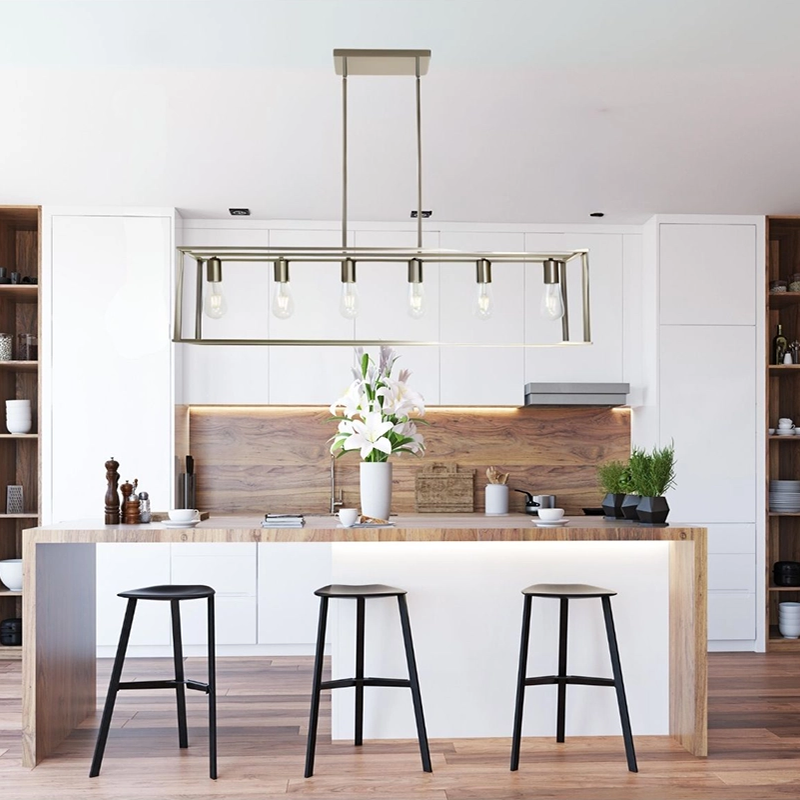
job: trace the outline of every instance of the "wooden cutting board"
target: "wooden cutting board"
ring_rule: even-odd
[[[419,513],[441,513],[474,512],[474,485],[475,469],[459,470],[458,465],[434,462],[421,469],[415,477],[415,510]]]

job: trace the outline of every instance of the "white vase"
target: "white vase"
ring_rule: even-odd
[[[392,464],[388,461],[383,462],[360,462],[360,488],[361,510],[362,515],[378,519],[388,520],[390,516],[392,480]]]

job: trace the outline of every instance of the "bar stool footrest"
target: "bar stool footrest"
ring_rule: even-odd
[[[120,682],[118,686],[118,690],[137,690],[162,689],[175,689],[179,686],[182,685],[189,689],[200,691],[208,694],[210,685],[191,680],[185,680],[181,681],[173,679],[160,680],[125,682]]]
[[[411,684],[409,679],[379,678],[370,677],[368,678],[347,678],[321,682],[320,686],[320,690],[341,688],[366,687],[410,688]]]
[[[548,676],[527,677],[524,682],[526,686],[559,684],[568,685],[584,685],[614,687],[615,683],[613,679],[587,676],[563,676],[552,675]]]

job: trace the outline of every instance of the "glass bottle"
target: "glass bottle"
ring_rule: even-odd
[[[783,364],[784,356],[786,352],[788,343],[786,338],[783,334],[782,329],[782,324],[778,323],[777,328],[777,332],[772,341],[772,364]]]

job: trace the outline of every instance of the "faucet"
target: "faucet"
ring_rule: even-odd
[[[337,507],[344,507],[343,490],[339,488],[339,496],[336,500],[335,477],[335,457],[332,453],[330,463],[330,514],[335,516]]]

